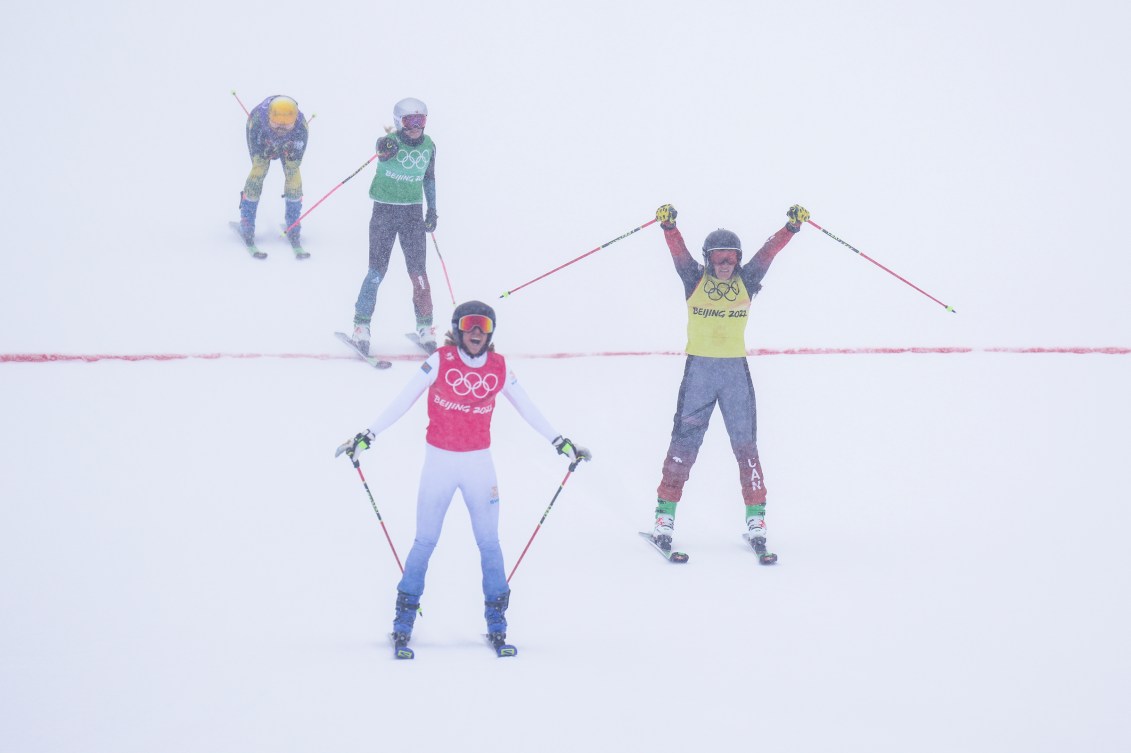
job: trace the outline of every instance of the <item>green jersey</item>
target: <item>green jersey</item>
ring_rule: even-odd
[[[424,198],[423,183],[427,172],[434,159],[435,145],[429,136],[424,135],[418,145],[407,144],[398,130],[390,135],[398,143],[399,149],[393,157],[379,164],[370,187],[370,198],[376,202],[401,205],[423,204]]]

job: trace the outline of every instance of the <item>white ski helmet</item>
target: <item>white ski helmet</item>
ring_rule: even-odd
[[[426,104],[422,101],[414,98],[405,98],[395,104],[393,111],[395,128],[399,129],[403,127],[403,118],[407,116],[416,114],[427,116],[428,112]]]

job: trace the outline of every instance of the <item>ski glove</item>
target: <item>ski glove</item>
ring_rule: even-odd
[[[340,445],[335,452],[335,458],[345,453],[354,463],[358,462],[356,456],[365,450],[369,448],[374,436],[368,429],[365,432],[356,434],[352,439],[348,440]]]
[[[396,140],[389,136],[381,137],[377,142],[377,152],[379,161],[387,161],[396,155],[399,150],[399,145]]]
[[[791,232],[798,232],[803,224],[809,220],[810,216],[810,212],[800,205],[796,204],[789,208],[787,215],[791,221],[786,225]]]
[[[559,454],[567,456],[573,462],[577,462],[583,460],[587,461],[592,459],[592,453],[587,448],[574,444],[570,439],[559,436],[553,441],[553,445]]]
[[[660,222],[661,226],[664,230],[670,230],[676,227],[677,210],[670,204],[664,204],[656,210],[656,220]]]
[[[424,227],[427,233],[433,232],[437,226],[437,214],[435,208],[429,207],[426,213],[424,221]]]

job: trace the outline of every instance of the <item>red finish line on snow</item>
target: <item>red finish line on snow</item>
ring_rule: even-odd
[[[747,356],[756,357],[800,355],[863,355],[991,353],[1022,354],[1131,355],[1131,347],[1083,347],[1065,346],[1061,347],[888,347],[751,349],[747,351]],[[245,359],[358,360],[354,355],[344,355],[288,353],[270,354],[261,353],[133,354],[89,354],[21,353],[17,354],[0,354],[0,363],[49,363],[53,362],[150,361]],[[509,353],[507,357],[522,359],[558,359],[660,356],[685,356],[685,351],[605,351],[528,354]],[[392,361],[410,362],[425,360],[423,355],[392,355],[374,354],[379,358]]]

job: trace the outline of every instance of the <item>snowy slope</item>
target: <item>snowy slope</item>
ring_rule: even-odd
[[[1031,7],[1022,18],[1006,2],[914,10],[870,2],[751,9],[737,2],[435,5],[415,39],[390,41],[390,7],[285,3],[18,7],[0,34],[0,56],[9,80],[8,176],[0,187],[11,251],[0,258],[0,486],[0,741],[10,751],[630,750],[764,748],[777,751],[1121,751],[1131,746],[1122,711],[1130,669],[1123,475],[1131,416],[1126,244],[1114,215],[1127,201],[1127,115],[1113,96],[1129,58],[1118,35],[1127,9]],[[355,472],[332,449],[375,417],[415,366],[407,359],[381,374],[350,358],[329,333],[347,325],[365,264],[368,168],[309,216],[304,263],[265,235],[282,219],[281,170],[272,168],[259,218],[266,262],[249,260],[228,231],[247,167],[235,87],[246,104],[285,92],[316,116],[303,172],[308,208],[366,160],[398,97],[424,98],[439,151],[439,241],[456,296],[497,303],[500,348],[551,421],[596,453],[569,481],[512,581],[511,633],[521,656],[498,661],[483,644],[478,559],[460,500],[454,501],[432,566],[412,662],[392,662],[386,642],[398,569]],[[959,310],[953,315],[809,227],[779,256],[753,309],[747,341],[755,348],[971,348],[972,352],[754,356],[772,542],[782,564],[762,569],[740,539],[742,513],[724,428],[712,425],[679,514],[676,536],[692,562],[672,568],[634,536],[648,525],[683,359],[684,308],[659,231],[652,226],[504,300],[498,295],[647,221],[662,202],[675,202],[689,244],[725,224],[754,248],[801,201],[823,225]],[[565,464],[505,405],[493,429],[508,569],[522,550],[565,473]],[[363,467],[401,559],[410,547],[425,414],[419,404],[363,458]],[[397,254],[378,304],[375,348],[408,359],[411,305]],[[1117,347],[1114,354],[987,353],[985,349],[1033,347]],[[440,319],[453,307],[433,248],[428,259]],[[75,354],[91,361],[16,363],[12,354]],[[97,360],[147,354],[223,356],[174,360]],[[653,355],[543,358],[615,350]]]

